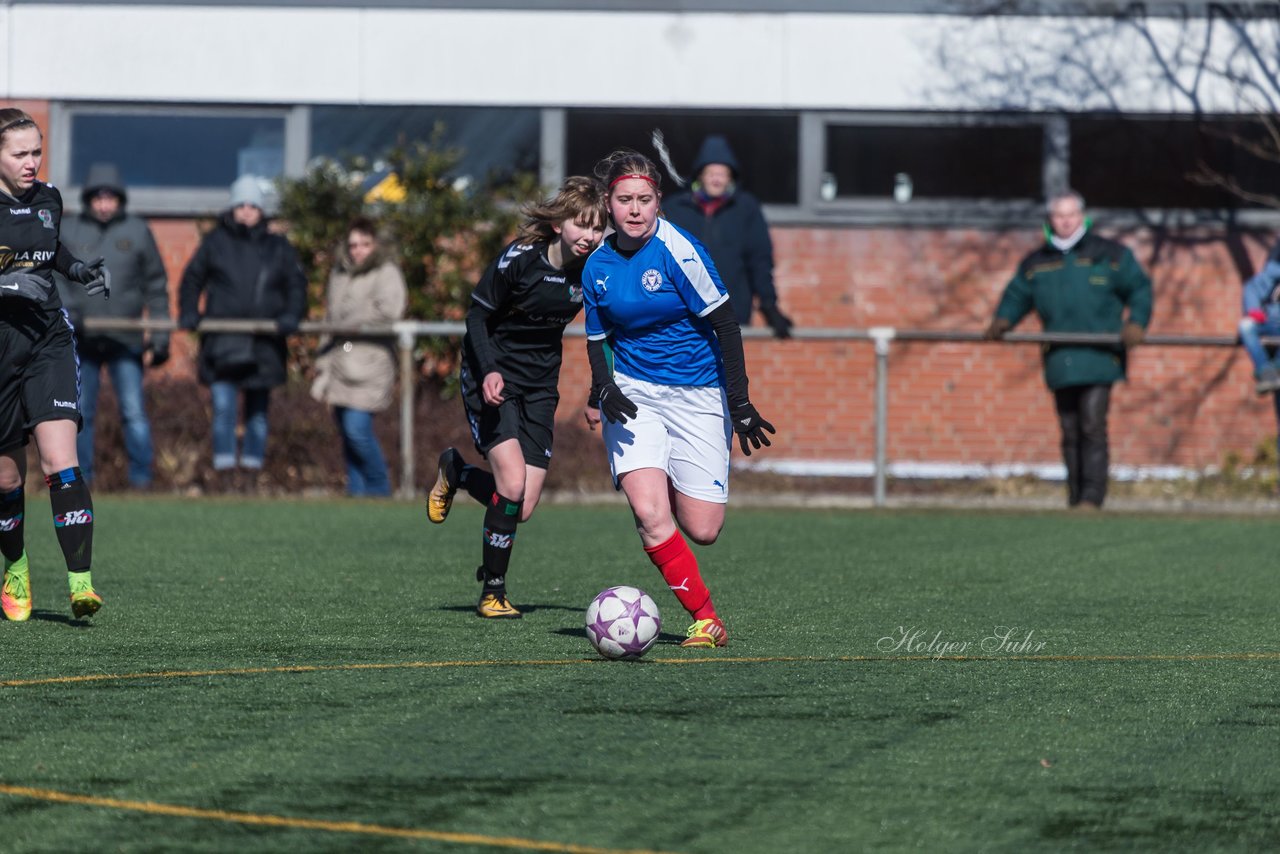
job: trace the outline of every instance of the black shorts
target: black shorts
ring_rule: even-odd
[[[46,316],[47,322],[27,323],[28,316],[24,314],[22,323],[13,323],[7,318],[0,318],[0,452],[7,452],[25,446],[35,425],[51,420],[73,420],[80,427],[82,423],[79,407],[79,365],[72,328],[64,312]]]
[[[484,402],[481,390],[465,361],[459,374],[463,403],[475,445],[478,451],[487,457],[488,450],[503,441],[514,438],[518,440],[527,466],[548,469],[552,453],[554,418],[559,399],[558,388],[521,389],[508,383],[503,389],[504,402],[496,408]]]

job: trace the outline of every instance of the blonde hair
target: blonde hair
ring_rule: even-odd
[[[4,138],[9,131],[23,128],[27,126],[35,127],[39,132],[39,127],[35,120],[25,111],[15,108],[0,109],[0,144],[3,144]]]
[[[607,209],[607,194],[604,186],[593,178],[585,176],[570,176],[564,180],[555,197],[526,206],[524,213],[526,218],[517,235],[517,241],[521,243],[551,242],[558,238],[554,228],[567,220],[602,225],[608,222]]]

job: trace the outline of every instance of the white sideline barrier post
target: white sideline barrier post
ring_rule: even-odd
[[[413,369],[414,363],[413,356],[416,337],[416,323],[396,323],[399,363],[400,389],[400,428],[401,477],[398,494],[401,498],[412,499],[415,495],[414,419],[414,393],[416,386]]]
[[[886,503],[886,463],[888,391],[887,386],[888,360],[890,341],[897,335],[893,327],[872,327],[867,332],[874,342],[876,361],[876,378],[874,412],[874,482],[873,505],[882,508]]]

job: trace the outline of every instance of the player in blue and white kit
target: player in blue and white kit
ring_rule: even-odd
[[[727,634],[703,582],[696,559],[680,531],[703,546],[715,542],[723,525],[728,494],[730,438],[737,431],[743,453],[771,444],[766,434],[775,432],[750,403],[741,331],[714,265],[704,247],[695,238],[660,217],[660,173],[651,160],[634,151],[619,151],[602,160],[595,172],[609,189],[609,212],[615,230],[589,258],[583,272],[585,319],[593,387],[585,417],[592,428],[600,421],[614,479],[629,501],[645,551],[694,621],[682,646],[715,647],[727,644]],[[614,354],[611,371],[606,352],[606,341]]]

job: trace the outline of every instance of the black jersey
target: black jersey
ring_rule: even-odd
[[[76,259],[59,241],[59,232],[63,211],[63,202],[59,191],[51,185],[36,181],[22,196],[16,199],[0,192],[0,272],[29,271],[53,283],[54,268],[65,274]],[[0,319],[30,311],[33,304],[26,299],[0,299]],[[62,306],[56,287],[51,287],[49,296],[38,308],[47,312],[57,312]]]
[[[582,267],[558,269],[547,260],[547,243],[523,244],[512,242],[488,269],[473,292],[464,349],[478,379],[495,370],[501,373],[505,382],[524,388],[543,388],[557,386],[562,356],[563,331],[583,308]],[[481,337],[487,337],[487,341],[476,341],[473,332],[477,315],[484,319]]]

